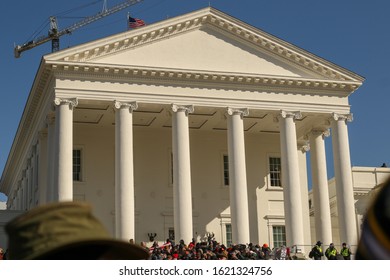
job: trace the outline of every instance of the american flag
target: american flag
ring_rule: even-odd
[[[135,18],[133,18],[129,16],[128,18],[129,20],[129,28],[135,28],[140,27],[145,25],[145,22],[143,20]]]

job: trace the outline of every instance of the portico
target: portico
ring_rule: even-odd
[[[92,203],[98,216],[119,239],[144,241],[148,232],[156,232],[158,240],[164,240],[174,234],[175,240],[203,239],[208,233],[213,233],[219,241],[226,243],[230,229],[232,243],[276,243],[276,231],[285,227],[285,238],[288,246],[296,245],[304,251],[306,245],[311,243],[307,188],[306,156],[299,151],[298,142],[310,140],[313,153],[312,166],[315,202],[320,214],[317,234],[326,240],[329,236],[330,211],[326,203],[326,163],[323,141],[318,131],[330,130],[334,148],[335,174],[340,185],[341,235],[348,244],[356,244],[356,224],[353,209],[353,187],[351,183],[347,123],[349,113],[348,96],[359,87],[363,80],[360,76],[326,61],[211,8],[196,12],[45,56],[30,96],[26,113],[35,116],[31,124],[23,117],[2,181],[2,190],[9,195],[9,209],[28,209],[48,201],[84,200]],[[270,158],[282,160],[279,166],[271,165]],[[199,42],[208,47],[198,47]]]

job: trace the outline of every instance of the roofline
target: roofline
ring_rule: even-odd
[[[364,82],[365,79],[366,78],[348,69],[330,61],[307,50],[303,48],[291,43],[286,41],[279,37],[260,28],[261,27],[256,27],[245,22],[220,10],[213,8],[210,9],[220,16],[231,19],[232,21],[236,21],[239,24],[245,26],[249,29],[254,31],[259,30],[265,34],[267,34],[273,40],[277,41],[283,45],[294,49],[299,50],[303,53],[308,54],[315,60],[319,60],[325,64],[327,64],[333,68],[337,68],[340,69],[340,72],[345,72],[354,77],[357,81]]]
[[[130,46],[143,44],[141,42],[149,43],[156,38],[160,38],[158,33],[175,34],[179,33],[181,29],[186,29],[185,25],[193,25],[198,28],[204,24],[211,24],[242,38],[277,55],[285,58],[302,67],[321,74],[318,69],[327,68],[325,72],[330,69],[338,74],[356,82],[363,83],[365,78],[349,70],[312,53],[302,48],[288,42],[257,27],[253,26],[215,8],[211,7],[207,7],[198,10],[153,23],[140,28],[126,31],[82,44],[55,53],[49,54],[44,57],[47,60],[66,60],[75,53],[83,59],[89,59],[89,57],[96,57],[96,53],[104,52],[103,48],[107,48],[111,50],[118,49],[125,49]],[[135,38],[137,38],[137,43],[128,42]],[[122,46],[124,40],[128,46]]]

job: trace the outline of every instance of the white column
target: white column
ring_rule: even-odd
[[[240,244],[246,244],[250,242],[249,223],[248,200],[247,188],[246,167],[244,132],[243,116],[247,116],[249,114],[248,109],[244,108],[245,109],[227,108],[228,140],[229,175],[230,202],[230,206],[232,230],[232,235],[233,243]]]
[[[133,142],[133,110],[136,110],[138,106],[136,102],[125,103],[123,102],[115,101],[114,106],[116,110],[115,120],[115,211],[116,237],[128,241],[131,239],[135,239],[135,205],[134,182]]]
[[[56,106],[55,131],[55,143],[56,147],[55,151],[54,172],[54,189],[55,193],[54,198],[55,201],[73,201],[73,122],[73,109],[78,103],[78,99],[63,99],[57,98],[53,101]]]
[[[329,197],[329,193],[326,160],[325,143],[324,138],[329,135],[329,130],[314,130],[309,133],[309,138],[311,150],[310,155],[311,161],[312,183],[312,188],[314,204],[315,227],[317,240],[319,240],[328,245],[332,242],[332,230]]]
[[[33,147],[33,151],[32,166],[32,176],[31,174],[32,180],[32,195],[33,193],[32,200],[32,206],[34,207],[38,205],[39,201],[39,195],[38,190],[39,186],[38,183],[38,179],[37,172],[39,171],[38,166],[38,162],[39,158],[38,154],[39,150],[38,151],[39,145],[39,138],[37,142]]]
[[[286,231],[287,246],[297,245],[303,252],[305,248],[300,246],[304,245],[303,214],[299,172],[299,166],[296,134],[295,119],[300,119],[301,116],[300,112],[291,112],[281,111],[279,116],[280,126],[281,158],[282,168],[281,166],[282,178],[282,183],[284,198],[284,207]]]
[[[172,118],[172,141],[173,163],[173,183],[174,215],[175,241],[183,240],[187,244],[192,240],[193,236],[192,198],[191,187],[190,153],[189,130],[188,114],[193,112],[194,110],[193,106],[187,106],[172,104],[172,109],[173,113]]]
[[[55,159],[55,117],[54,113],[49,113],[46,119],[46,122],[48,127],[47,146],[47,158],[46,160],[48,164],[47,165],[46,188],[46,202],[50,202],[54,201],[54,170],[53,166]]]
[[[23,173],[22,178],[23,176],[22,181],[21,187],[22,193],[22,197],[21,210],[27,210],[27,176],[27,171],[25,170],[23,170],[22,175]]]
[[[32,207],[33,193],[33,184],[32,167],[33,157],[31,156],[27,161],[27,171],[26,169],[27,182],[26,187],[27,185],[27,200],[26,205],[27,209],[30,209]]]
[[[38,132],[39,140],[39,147],[38,152],[39,150],[38,165],[38,189],[39,201],[39,205],[45,204],[47,201],[47,173],[48,165],[52,165],[47,162],[48,156],[48,133],[43,131]]]
[[[348,133],[346,121],[352,121],[352,114],[345,115],[335,114],[334,112],[332,120],[332,139],[336,190],[337,205],[338,211],[339,226],[341,242],[345,242],[350,245],[357,245],[357,232],[354,200],[352,174],[350,157]]]
[[[23,193],[22,188],[22,180],[21,178],[18,182],[17,193],[17,201],[16,210],[21,210],[23,209],[22,202],[23,197],[22,196]]]

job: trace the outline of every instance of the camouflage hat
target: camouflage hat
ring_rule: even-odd
[[[37,207],[18,217],[6,224],[5,229],[8,236],[8,245],[9,259],[19,260],[38,259],[45,260],[54,259],[59,260],[84,259],[88,260],[99,259],[115,259],[119,260],[128,259],[148,259],[149,253],[141,247],[130,243],[112,238],[104,227],[92,213],[91,206],[85,203],[77,202],[59,202]]]

